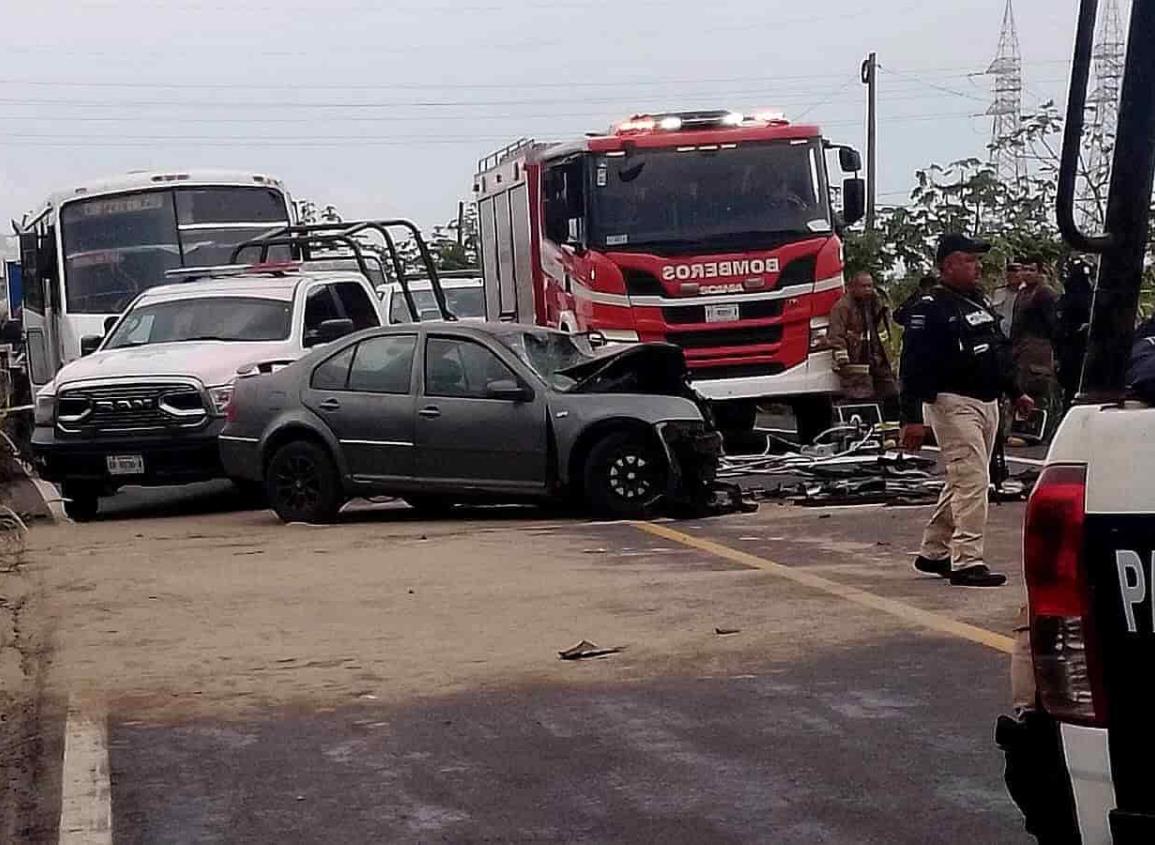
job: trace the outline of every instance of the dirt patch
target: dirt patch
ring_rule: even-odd
[[[50,651],[50,637],[43,611],[43,593],[35,578],[21,565],[0,571],[0,843],[48,843],[56,841],[56,821],[59,810],[59,760],[62,754],[62,708],[58,702],[48,701],[44,696]]]

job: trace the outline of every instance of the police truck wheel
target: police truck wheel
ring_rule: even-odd
[[[65,482],[62,486],[63,507],[66,515],[76,522],[86,522],[95,518],[99,510],[99,488],[95,485],[73,482]]]
[[[269,463],[266,475],[266,491],[269,504],[284,522],[328,523],[336,518],[344,499],[336,466],[328,451],[318,444],[308,441],[300,440],[291,442],[277,449]]]
[[[646,518],[652,515],[666,494],[669,474],[665,456],[649,439],[637,433],[624,431],[609,434],[595,445],[589,454],[584,473],[584,491],[591,509],[596,515],[617,518]]]

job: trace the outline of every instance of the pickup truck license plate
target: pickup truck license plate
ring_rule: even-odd
[[[740,317],[739,305],[736,303],[731,304],[718,304],[705,306],[705,319],[707,323],[737,321]]]
[[[144,463],[142,455],[108,455],[106,459],[107,468],[110,475],[118,476],[123,475],[144,475]]]

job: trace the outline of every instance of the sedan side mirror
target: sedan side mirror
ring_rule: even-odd
[[[104,338],[100,336],[91,335],[81,337],[80,344],[80,355],[85,356],[90,355],[98,349]]]
[[[846,225],[851,225],[864,217],[865,213],[865,181],[859,178],[844,179],[842,196],[843,202],[843,219]]]
[[[306,333],[305,346],[312,346],[330,343],[352,333],[356,329],[351,319],[343,319],[331,319],[321,322],[317,329]]]
[[[510,378],[488,382],[486,388],[486,398],[517,402],[524,402],[533,399],[533,391]]]

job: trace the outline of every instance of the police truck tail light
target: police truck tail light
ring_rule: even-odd
[[[1086,483],[1086,466],[1056,465],[1045,468],[1029,500],[1024,531],[1024,568],[1029,600],[1032,655],[1039,697],[1045,710],[1061,721],[1101,726],[1104,716],[1101,688],[1097,681],[1097,671],[1088,648],[1088,639],[1094,636],[1088,622],[1088,594],[1082,566]]]

